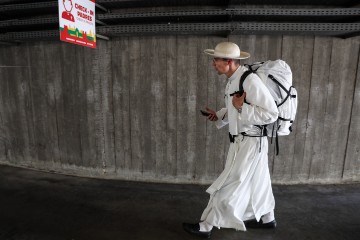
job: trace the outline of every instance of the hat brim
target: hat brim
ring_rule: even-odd
[[[205,49],[204,52],[205,53],[211,56],[215,57],[231,59],[246,59],[250,57],[250,54],[246,52],[240,51],[240,56],[236,57],[232,57],[230,58],[227,56],[217,54],[213,53],[215,52],[214,49]]]

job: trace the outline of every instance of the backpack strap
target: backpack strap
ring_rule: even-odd
[[[280,127],[278,123],[279,122],[279,118],[278,118],[273,125],[271,137],[271,145],[273,141],[273,138],[275,138],[275,150],[277,156],[279,153],[279,145],[278,136],[279,138],[278,134],[278,130]],[[275,131],[275,135],[274,137],[274,133]]]
[[[252,73],[253,73],[253,71],[249,69],[250,70],[245,71],[242,75],[239,82],[239,91],[233,92],[235,93],[230,94],[230,96],[232,96],[238,93],[241,95],[244,93],[243,84],[246,78]],[[245,100],[244,99],[245,103],[247,103],[247,104],[249,103]]]
[[[261,152],[261,145],[262,137],[267,137],[267,130],[266,126],[268,125],[254,125],[254,126],[259,128],[261,132],[259,135],[249,135],[245,132],[241,132],[241,134],[244,138],[245,136],[248,137],[260,137],[260,145],[259,152]]]
[[[296,95],[291,95],[291,88],[293,88],[293,86],[292,86],[288,89],[285,88],[273,75],[269,74],[268,77],[272,80],[281,88],[287,93],[287,95],[283,101],[279,104],[277,104],[277,107],[281,106],[289,97],[294,98],[296,98]]]
[[[239,92],[241,96],[244,93],[243,84],[246,78],[252,73],[254,72],[250,69],[250,70],[245,71],[242,75],[239,82]]]

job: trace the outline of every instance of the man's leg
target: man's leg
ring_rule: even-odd
[[[259,222],[258,223],[256,219],[245,221],[244,222],[244,223],[247,228],[275,228],[277,224],[274,216],[274,212],[272,209],[272,211],[262,216]]]
[[[213,225],[210,224],[205,221],[199,223],[200,227],[200,231],[203,232],[210,232],[212,230],[213,226]]]
[[[261,219],[264,224],[269,223],[275,220],[274,213],[273,209],[272,211],[268,213],[261,217]]]

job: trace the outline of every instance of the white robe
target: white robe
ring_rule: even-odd
[[[246,99],[250,104],[244,103],[241,114],[236,110],[232,104],[232,98],[230,94],[238,90],[240,77],[247,69],[244,67],[239,67],[235,73],[229,78],[225,92],[225,103],[226,107],[217,112],[218,120],[216,124],[219,128],[229,124],[229,132],[233,135],[239,135],[230,146],[224,170],[211,186],[206,190],[210,195],[210,199],[208,204],[201,217],[201,221],[205,221],[213,226],[227,228],[232,228],[245,231],[246,229],[243,221],[255,218],[258,220],[264,215],[274,210],[275,206],[275,202],[272,190],[268,164],[268,143],[266,137],[245,137],[238,134],[245,132],[250,135],[256,135],[260,134],[259,129],[253,125],[263,125],[273,122],[277,119],[278,113],[277,107],[268,90],[261,80],[254,74],[249,75],[245,81],[243,87],[246,94]]]

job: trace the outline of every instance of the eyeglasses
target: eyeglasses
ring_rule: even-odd
[[[227,61],[231,59],[221,58],[216,57],[212,59],[214,60],[213,61],[214,63],[220,60],[225,61]]]

